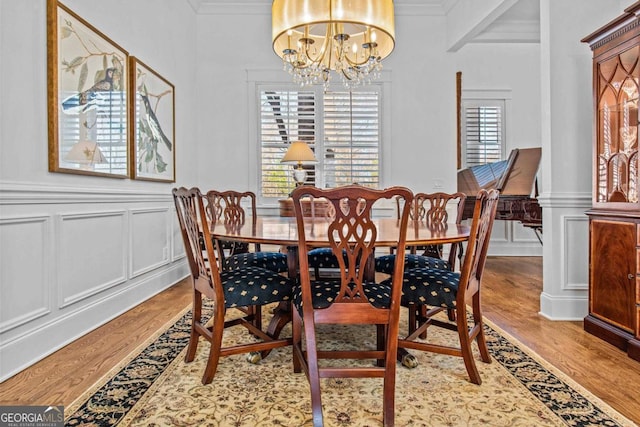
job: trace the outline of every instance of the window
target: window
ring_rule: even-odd
[[[325,92],[323,121],[324,125],[324,187],[331,187],[340,186],[355,183],[374,188],[378,187],[379,178],[380,112],[380,97],[378,92],[370,91],[352,92]]]
[[[316,156],[318,163],[314,165],[306,165],[308,183],[321,187],[333,187],[355,183],[375,188],[380,185],[381,105],[381,86],[372,85],[357,91],[331,90],[324,92],[322,86],[297,89],[283,89],[284,85],[277,86],[259,85],[259,146],[258,161],[260,166],[259,193],[262,198],[285,198],[295,186],[290,166],[279,163],[291,141],[299,140],[308,142]]]
[[[505,101],[500,99],[462,99],[462,168],[469,168],[473,166],[496,162],[504,159],[505,153],[505,122],[504,117]]]
[[[261,197],[284,197],[290,192],[294,185],[290,172],[290,165],[284,165],[279,162],[286,152],[289,142],[296,140],[307,141],[318,157],[314,142],[315,138],[316,106],[316,99],[314,91],[299,91],[261,90],[260,95],[260,145]],[[308,181],[315,182],[315,171],[313,167],[307,167]]]

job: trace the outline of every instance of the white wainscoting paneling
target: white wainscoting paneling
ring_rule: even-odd
[[[176,211],[174,206],[170,213],[171,217],[171,248],[172,246],[171,255],[171,261],[174,262],[183,258],[187,256],[186,255],[183,239]]]
[[[510,221],[496,220],[493,225],[489,247],[489,256],[542,256],[542,246],[532,230],[523,227],[519,221]]]
[[[562,289],[571,290],[588,290],[589,284],[589,280],[588,276],[589,270],[589,219],[584,215],[563,215],[562,220],[563,234],[562,247],[563,259],[560,263],[564,280],[562,285]]]
[[[131,279],[169,263],[170,235],[169,209],[165,206],[158,208],[136,209],[131,209],[131,220],[130,245],[131,250],[130,265]]]
[[[0,293],[0,335],[12,329],[46,315],[51,312],[51,296],[48,281],[51,276],[50,243],[51,216],[32,216],[30,217],[16,217],[0,219]]]
[[[188,266],[184,257],[170,190],[153,192],[111,187],[63,187],[50,184],[4,182],[0,183],[0,382],[188,276]],[[171,248],[173,235],[180,238],[175,249]],[[175,259],[169,262],[173,252]]]
[[[126,281],[126,269],[128,256],[127,245],[127,216],[125,210],[108,211],[81,213],[62,213],[59,217],[59,225],[56,238],[57,246],[56,256],[57,260],[56,264],[58,269],[57,280],[60,308],[66,307],[97,294]]]

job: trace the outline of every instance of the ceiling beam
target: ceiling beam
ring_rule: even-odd
[[[518,2],[518,0],[485,0],[481,1],[473,0],[458,0],[447,9],[446,17],[447,23],[447,52],[455,52],[468,43],[472,41],[498,18],[505,12]]]

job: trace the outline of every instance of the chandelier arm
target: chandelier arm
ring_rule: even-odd
[[[373,57],[372,52],[371,54],[370,49],[366,49],[370,51],[369,52],[365,57],[365,58],[362,62],[358,62],[356,56],[356,60],[351,60],[348,55],[345,55],[344,57],[350,67],[357,67],[362,66],[368,63],[370,58]]]
[[[324,62],[327,52],[331,53],[331,49],[329,47],[332,37],[332,31],[330,25],[326,25],[326,30],[325,35],[322,46],[317,57],[313,58],[309,50],[311,44],[305,44],[303,51],[305,56],[310,60],[312,64],[320,64]]]

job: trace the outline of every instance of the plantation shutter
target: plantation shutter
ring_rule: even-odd
[[[261,193],[262,197],[286,197],[295,186],[291,171],[291,165],[280,163],[290,143],[295,140],[307,141],[313,150],[316,137],[316,104],[314,91],[293,91],[261,90],[260,95],[260,127]],[[308,174],[307,183],[315,183],[315,170],[313,165],[305,165]]]
[[[97,111],[96,122],[97,130],[96,141],[108,163],[95,165],[95,170],[105,172],[126,174],[127,170],[127,118],[125,93],[118,91],[111,91],[101,100],[97,100]]]
[[[260,88],[259,134],[260,142],[260,184],[260,198],[286,198],[295,187],[291,164],[284,164],[280,162],[291,142],[299,140],[307,142],[315,153],[318,163],[303,165],[307,172],[306,184],[322,187],[334,187],[355,183],[374,188],[379,186],[379,173],[381,95],[380,88],[369,88],[365,91],[325,91],[320,87],[298,90],[289,90],[265,85]]]
[[[102,92],[96,92],[97,96],[92,101],[93,105],[88,108],[84,108],[78,104],[78,99],[72,98],[67,101],[68,111],[61,113],[64,124],[64,132],[61,136],[60,147],[60,161],[62,166],[69,165],[74,168],[74,162],[65,162],[65,156],[77,142],[84,139],[96,142],[100,150],[106,159],[107,163],[97,163],[92,166],[94,171],[123,175],[127,175],[128,166],[127,161],[127,104],[125,93],[120,91],[106,91]],[[70,96],[74,94],[63,94],[63,96]]]
[[[495,162],[503,160],[504,150],[504,121],[503,116],[504,106],[504,102],[500,101],[463,101],[463,121],[464,161],[463,167],[467,168],[478,165]]]
[[[324,132],[323,154],[324,162],[325,187],[333,187],[357,183],[368,187],[377,188],[379,183],[380,117],[380,94],[376,91],[345,91],[343,92],[326,92],[324,98],[324,112],[323,116]]]

